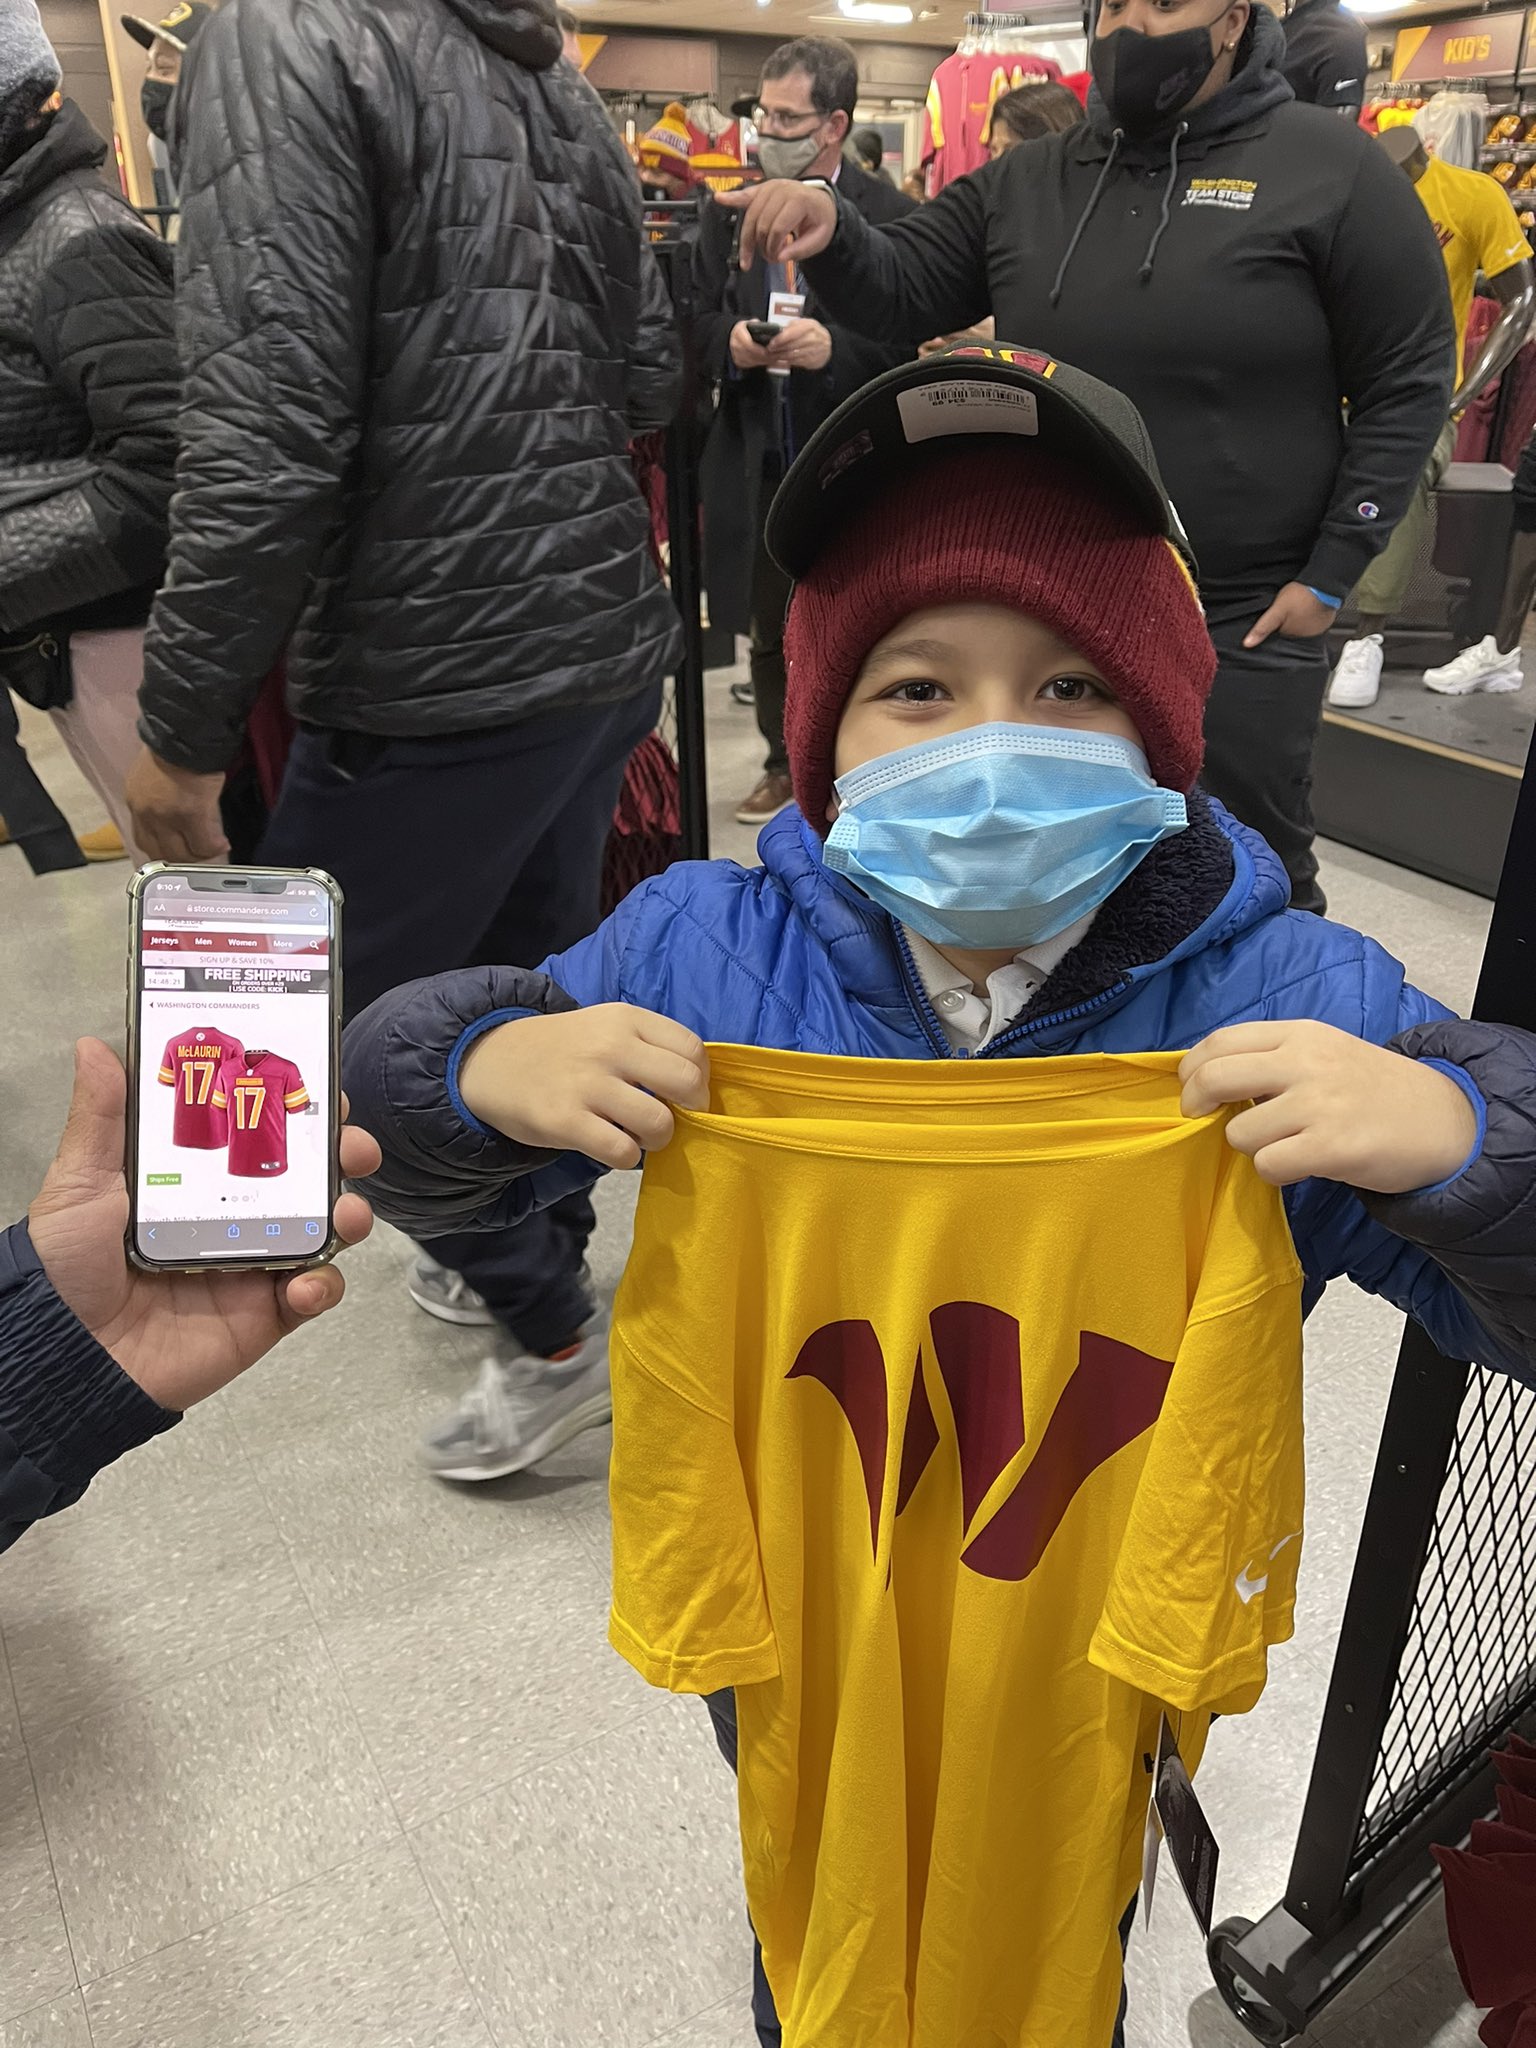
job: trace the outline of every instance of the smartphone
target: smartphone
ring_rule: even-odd
[[[760,347],[768,347],[780,331],[778,324],[767,320],[752,319],[745,322],[751,340]]]
[[[335,1254],[332,1214],[339,1188],[340,889],[321,870],[183,867],[157,863],[139,870],[130,884],[128,1254],[143,1269],[300,1268]]]

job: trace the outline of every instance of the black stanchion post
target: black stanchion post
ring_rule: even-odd
[[[671,594],[682,618],[684,649],[674,682],[683,859],[707,859],[709,854],[709,833],[704,712],[704,662],[698,529],[700,503],[697,480],[696,430],[690,407],[668,430],[666,462]]]
[[[683,859],[705,859],[710,854],[705,729],[699,479],[701,388],[692,348],[692,233],[697,223],[697,200],[649,203],[646,213],[647,234],[664,273],[677,321],[684,369],[683,390],[678,412],[667,432],[665,455],[670,589],[682,622],[685,649],[673,680]]]

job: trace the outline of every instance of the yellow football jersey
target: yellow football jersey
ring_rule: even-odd
[[[1197,1761],[1210,1712],[1249,1708],[1263,1689],[1267,1647],[1290,1634],[1303,1511],[1299,1274],[1280,1198],[1225,1141],[1225,1117],[1183,1118],[1173,1054],[937,1063],[823,1057],[714,1048],[711,1111],[679,1114],[675,1141],[649,1159],[613,1333],[613,1644],[649,1681],[681,1693],[738,1688],[741,1834],[749,1904],[790,2048],[1096,2048],[1110,2039],[1121,1978],[1117,1924],[1134,1891],[1162,1702],[1178,1713],[1186,1758]]]

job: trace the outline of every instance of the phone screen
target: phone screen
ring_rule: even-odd
[[[132,1238],[142,1260],[176,1265],[251,1260],[298,1262],[327,1247],[334,1194],[337,894],[313,875],[277,871],[188,869],[155,872],[139,883],[133,986],[136,1049]]]

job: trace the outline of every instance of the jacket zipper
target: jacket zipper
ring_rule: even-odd
[[[1107,990],[1070,1008],[1033,1020],[1029,1023],[1012,1026],[979,1051],[977,1057],[990,1057],[1014,1041],[1030,1038],[1050,1027],[1071,1022],[1099,1009],[1116,999],[1131,987],[1131,977],[1125,976]]]
[[[939,1058],[969,1058],[974,1056],[965,1049],[953,1047],[947,1038],[918,971],[902,926],[894,917],[891,922],[909,998]]]
[[[1126,992],[1132,984],[1128,974],[1103,992],[1074,1006],[1022,1024],[1016,1024],[976,1052],[951,1046],[928,996],[900,922],[891,919],[909,997],[937,1055],[942,1058],[964,1059],[992,1057],[1015,1041],[1030,1038],[1049,1027],[1068,1023],[1098,1010]]]

